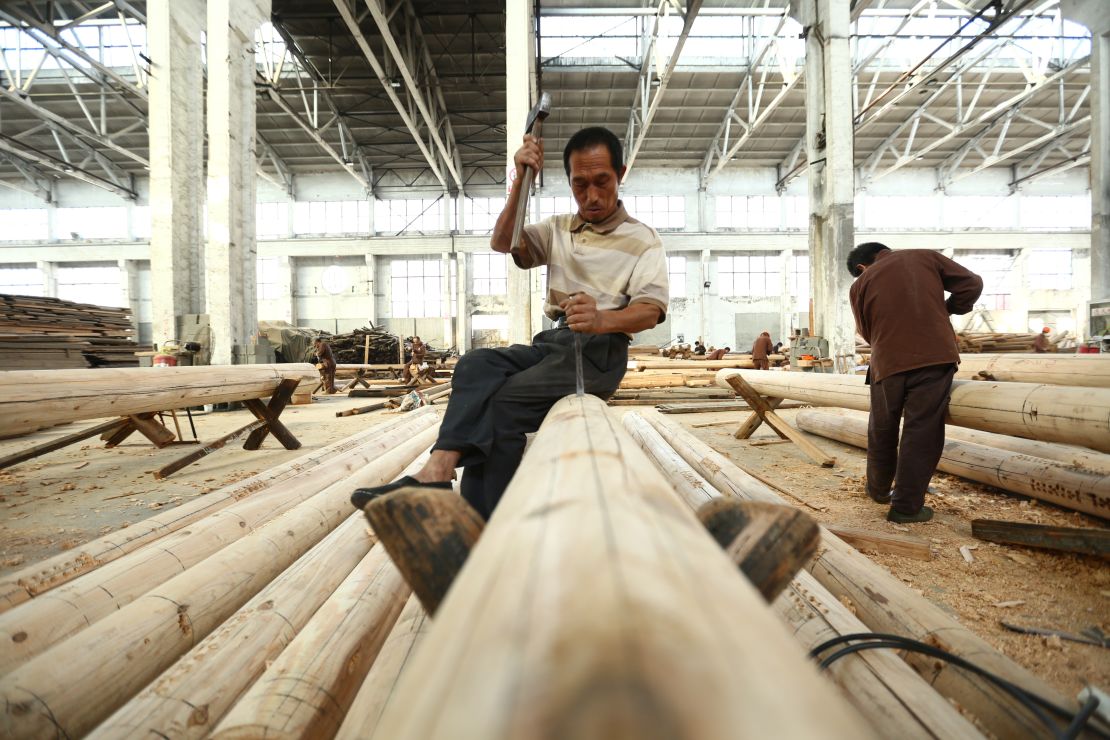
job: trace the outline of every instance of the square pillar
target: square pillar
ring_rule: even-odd
[[[470,317],[471,312],[468,288],[470,255],[459,251],[456,255],[457,269],[456,276],[457,304],[456,327],[456,339],[458,351],[462,354],[471,348]]]
[[[1092,210],[1090,265],[1090,300],[1100,300],[1110,298],[1110,33],[1095,34],[1092,28],[1092,51],[1090,63],[1091,89],[1090,107],[1091,111],[1091,153],[1090,170]],[[1089,314],[1084,305],[1082,325],[1085,337],[1090,335]]]
[[[35,266],[41,271],[43,286],[43,297],[57,298],[58,294],[57,287],[57,282],[56,263],[44,261],[38,261]]]
[[[205,0],[151,0],[147,5],[147,35],[151,69],[149,84],[149,117],[150,161],[152,336],[156,344],[176,337],[178,317],[204,311],[203,256],[200,249],[203,187],[204,99],[204,73],[201,54],[201,34],[205,27]]]
[[[206,250],[206,300],[212,334],[212,364],[231,364],[237,347],[246,347],[249,337],[257,331],[257,308],[255,214],[256,188],[254,147],[255,143],[255,30],[270,14],[270,0],[245,0],[236,3],[210,2],[207,16],[208,104],[208,240]]]
[[[854,321],[847,297],[852,280],[845,263],[854,243],[854,132],[852,82],[853,77],[850,44],[850,4],[845,0],[818,0],[800,5],[795,16],[808,31],[806,38],[806,143],[810,205],[809,247],[811,284],[815,313],[815,334],[827,339],[831,356],[854,353]]]
[[[506,193],[511,189],[514,169],[513,155],[521,146],[525,121],[535,98],[532,1],[528,0],[506,0],[506,58],[510,61],[506,70],[506,138],[507,146]],[[510,258],[506,257],[509,261],[507,277],[507,290],[510,343],[529,343],[532,336],[531,281],[527,271],[518,269]]]

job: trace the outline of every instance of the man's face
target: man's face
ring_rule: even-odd
[[[597,223],[603,221],[615,212],[617,207],[619,182],[624,173],[625,167],[618,173],[613,169],[610,152],[606,146],[599,145],[582,150],[572,152],[569,158],[571,188],[578,207],[580,217],[588,223]]]

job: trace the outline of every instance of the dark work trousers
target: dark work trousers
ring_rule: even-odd
[[[872,498],[884,499],[894,484],[890,499],[892,508],[902,513],[916,514],[925,503],[925,493],[943,451],[945,418],[956,364],[944,364],[923,367],[889,376],[870,386],[871,405],[868,430],[867,469],[867,491]],[[899,425],[902,421],[901,438],[899,442]]]
[[[453,389],[434,449],[461,451],[460,465],[465,468],[460,486],[462,495],[485,519],[489,518],[520,463],[525,447],[525,434],[536,431],[552,406],[560,399],[576,392],[576,369],[573,332],[569,329],[553,329],[536,334],[530,346],[517,344],[506,348],[477,349],[463,355],[455,367],[452,382]],[[625,334],[589,335],[581,336],[585,392],[607,399],[615,392],[626,370],[629,339]]]

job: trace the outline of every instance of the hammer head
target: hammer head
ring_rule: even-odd
[[[539,100],[529,113],[526,120],[525,127],[525,133],[531,133],[536,122],[544,120],[550,114],[551,100],[550,95],[546,92],[541,94]]]

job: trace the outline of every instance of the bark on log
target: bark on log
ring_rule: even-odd
[[[384,737],[376,734],[385,707],[394,694],[400,677],[411,661],[422,643],[431,623],[415,595],[407,602],[391,632],[382,646],[346,715],[336,735],[336,740],[371,740]]]
[[[1005,382],[1037,383],[1054,385],[1110,388],[1110,356],[1093,354],[1054,355],[1050,354],[978,354],[962,354],[956,378],[972,380],[981,377],[979,373],[985,373],[994,380]]]
[[[977,538],[992,542],[1025,546],[1029,547],[1104,557],[1110,557],[1110,529],[1092,528],[1059,527],[1027,523],[982,519],[974,519],[972,523],[972,534]]]
[[[300,505],[72,637],[48,649],[0,679],[0,736],[19,738],[51,736],[60,733],[73,738],[87,732],[122,705],[207,635],[350,514],[349,485],[336,485]],[[351,479],[352,485],[377,485],[391,480],[434,439],[436,429],[428,429],[373,463]]]
[[[1110,475],[1103,475],[1065,466],[1053,461],[963,441],[947,439],[937,468],[944,472],[1103,518],[1110,518]],[[856,416],[850,417],[803,409],[796,418],[799,427],[815,434],[866,449],[867,445],[867,421]]]
[[[955,425],[1034,439],[1080,445],[1110,453],[1110,389],[1099,389],[1031,384],[970,381],[954,381],[947,416],[948,422]],[[739,374],[763,395],[867,411],[870,403],[869,391],[863,376],[782,372],[768,372],[737,370],[721,370],[716,381],[722,388],[731,388],[727,381],[728,376]]]
[[[337,731],[360,685],[402,610],[411,591],[383,548],[378,544],[354,569],[288,646],[223,719],[211,736],[215,740],[268,738],[272,739],[329,738]]]
[[[374,545],[361,516],[355,513],[268,585],[209,636],[92,732],[88,740],[137,737],[202,738],[210,732],[238,699],[279,655]]]
[[[243,480],[209,493],[195,500],[79,546],[0,578],[0,613],[136,550],[140,547],[192,524],[234,503],[296,477],[310,474],[318,489],[349,475],[410,436],[436,423],[438,418],[433,410],[421,409],[398,419],[391,420]]]
[[[816,674],[756,592],[739,574],[694,516],[594,396],[560,400],[548,414],[499,506],[442,606],[423,645],[386,710],[378,733],[392,740],[450,738],[498,739],[528,737],[666,737],[710,739],[744,737],[868,737],[868,726]],[[744,629],[733,629],[737,615],[743,615]]]
[[[315,471],[271,486],[264,495],[254,496],[221,510],[185,529],[181,530],[16,608],[0,615],[0,644],[9,645],[0,655],[0,674],[5,673],[51,646],[117,611],[152,589],[199,563],[217,551],[263,527],[280,515],[328,488],[324,478]],[[352,487],[348,481],[355,479],[384,453],[398,446],[406,437],[430,426],[426,417],[413,425],[401,426],[386,440],[368,438],[367,443],[326,466],[338,470],[337,480],[330,485],[342,491]],[[345,473],[353,478],[338,477]]]
[[[845,659],[830,672],[846,695],[882,736],[918,738],[979,737],[973,726],[894,653],[886,650],[877,655],[872,651]],[[848,608],[816,583],[808,573],[802,570],[773,605],[807,650],[838,634],[866,632],[867,628],[850,614]],[[658,431],[636,414],[627,414],[624,422],[650,458],[688,504],[701,514],[722,506],[725,512],[736,510],[731,504],[792,509],[788,506],[766,502],[746,501],[733,496],[724,497],[667,443]],[[722,521],[707,523],[712,527],[735,525],[735,521],[727,518]],[[699,502],[707,495],[712,498],[706,505]]]
[[[270,396],[284,378],[300,377],[306,382],[315,382],[319,374],[311,364],[293,364],[177,367],[171,368],[108,368],[81,370],[12,371],[0,373],[0,438],[62,423],[114,416],[124,416]]]
[[[1074,703],[960,624],[929,600],[918,595],[873,562],[836,537],[823,532],[822,549],[809,567],[811,574],[839,600],[847,599],[854,605],[859,619],[873,631],[899,634],[933,644],[970,660],[1006,679],[1061,706],[1074,707]],[[1043,734],[1044,726],[1007,694],[956,668],[937,664],[929,658],[908,655],[907,659],[934,688],[975,715],[989,731],[1000,737],[1023,737]],[[730,461],[672,421],[654,411],[646,410],[640,413],[692,467],[720,492],[752,500],[785,503],[771,489],[743,472]]]

